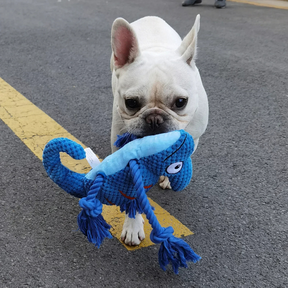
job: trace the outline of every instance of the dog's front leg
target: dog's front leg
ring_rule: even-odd
[[[126,214],[121,236],[121,240],[127,245],[132,246],[138,246],[145,237],[144,228],[144,220],[142,216],[142,215],[137,212],[136,213],[135,218],[131,218]]]
[[[159,181],[158,183],[161,188],[165,190],[166,189],[171,189],[171,187],[169,179],[167,176],[160,176]]]

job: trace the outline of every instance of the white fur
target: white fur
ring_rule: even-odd
[[[126,244],[130,246],[136,246],[140,244],[143,239],[144,241],[145,236],[144,229],[144,221],[142,215],[137,212],[135,218],[129,218],[127,214],[125,215],[125,219],[121,235],[121,240]]]
[[[202,83],[200,75],[195,63],[197,52],[197,38],[200,25],[200,16],[198,15],[192,28],[183,41],[175,30],[159,17],[144,17],[130,24],[122,18],[117,18],[113,24],[111,34],[112,55],[111,59],[112,81],[112,89],[114,97],[111,136],[112,152],[116,149],[113,144],[116,140],[118,134],[122,134],[127,131],[136,135],[145,136],[149,115],[156,116],[163,120],[160,127],[165,131],[154,132],[159,133],[174,130],[184,129],[193,136],[196,150],[200,137],[206,129],[208,121],[208,102],[206,93]],[[142,218],[138,215],[135,219],[126,218],[121,236],[128,245],[138,245],[144,234]],[[138,110],[132,110],[125,105],[125,99],[137,99],[141,104]],[[182,109],[174,108],[178,97],[188,99],[186,107]],[[163,188],[169,188],[170,184],[163,176],[158,184]]]
[[[158,181],[160,187],[164,190],[167,189],[171,189],[171,187],[170,182],[168,177],[164,176],[160,176],[159,181],[159,183]]]

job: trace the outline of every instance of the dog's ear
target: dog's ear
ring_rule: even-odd
[[[117,18],[114,22],[112,26],[111,37],[111,43],[114,61],[115,67],[120,68],[128,63],[132,63],[135,59],[140,54],[138,42],[136,35],[134,31],[130,25],[125,19],[121,18]]]
[[[177,51],[182,56],[180,57],[190,65],[191,61],[196,59],[197,51],[197,37],[200,27],[200,16],[199,13],[196,17],[195,22],[192,28],[188,34],[186,35]]]

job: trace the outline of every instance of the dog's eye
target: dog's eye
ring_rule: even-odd
[[[140,105],[138,100],[136,99],[126,99],[125,102],[126,107],[129,109],[134,109],[139,108]]]
[[[175,163],[174,163],[170,165],[166,168],[166,172],[170,174],[175,174],[181,171],[181,170],[183,166],[183,162],[177,162]]]
[[[177,108],[184,108],[186,105],[188,101],[186,98],[178,98],[175,102],[176,109]]]

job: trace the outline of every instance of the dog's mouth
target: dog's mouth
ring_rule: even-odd
[[[177,130],[179,129],[173,118],[170,114],[163,110],[158,108],[150,108],[137,115],[137,117],[133,117],[129,119],[125,119],[126,117],[122,113],[122,119],[126,122],[126,126],[129,133],[133,134],[138,137],[142,137],[159,134]]]
[[[161,119],[158,117],[150,117],[148,120],[143,118],[141,122],[140,118],[138,124],[136,127],[134,125],[134,130],[132,127],[129,129],[131,133],[139,137],[143,137],[153,135],[170,132],[171,131],[177,130],[177,127],[174,125],[170,119]]]
[[[139,131],[139,135],[140,133],[141,135],[141,137],[153,135],[164,133],[165,133],[176,130],[177,129],[175,129],[171,127],[167,124],[161,124],[160,126],[156,126],[150,127],[146,125],[142,131]]]

